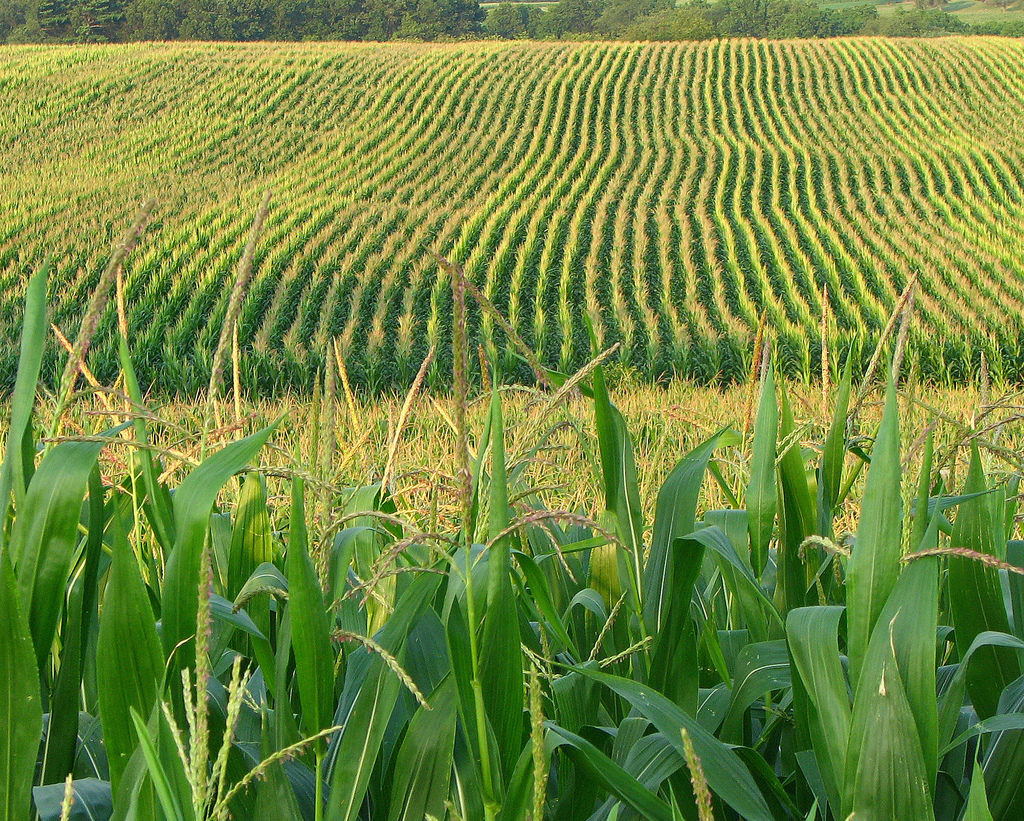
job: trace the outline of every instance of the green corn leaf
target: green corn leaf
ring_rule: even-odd
[[[680,756],[685,756],[681,733],[683,727],[688,731],[696,753],[702,764],[711,790],[747,821],[768,821],[772,816],[767,804],[750,773],[733,750],[718,740],[678,706],[650,688],[630,680],[598,672],[588,668],[572,668],[581,674],[603,684],[624,699],[645,717],[669,740]]]
[[[441,819],[444,815],[452,768],[457,712],[457,698],[453,680],[447,676],[428,700],[429,710],[420,707],[411,720],[395,762],[395,776],[391,786],[388,821],[420,821],[431,815]]]
[[[288,600],[289,594],[288,580],[274,564],[268,563],[262,563],[256,568],[242,586],[234,599],[233,606],[236,611],[243,608],[252,597],[263,594],[271,595],[283,602]]]
[[[273,562],[274,553],[269,514],[262,477],[256,471],[251,471],[247,475],[239,494],[229,552],[227,598],[235,598],[258,566]]]
[[[510,519],[504,448],[504,426],[499,395],[496,388],[492,391],[491,412],[491,469],[488,526],[488,536],[492,543],[488,551],[488,576],[486,610],[483,616],[483,632],[480,647],[480,674],[488,719],[495,736],[503,773],[511,774],[522,746],[523,722],[523,675],[518,614],[510,574],[510,536],[497,537],[509,526]]]
[[[99,708],[113,791],[117,793],[121,778],[138,741],[130,713],[150,714],[163,688],[164,660],[149,597],[138,569],[138,564],[124,534],[119,517],[116,513],[111,520],[111,533],[113,544],[113,561],[105,593],[97,647],[97,679]]]
[[[905,568],[879,617],[865,658],[863,677],[856,693],[846,768],[847,788],[854,767],[865,766],[862,759],[870,758],[876,768],[899,771],[902,759],[892,759],[888,756],[907,756],[908,777],[920,778],[927,793],[927,803],[931,806],[938,766],[938,721],[934,659],[938,612],[938,558],[930,557],[915,560]],[[872,717],[858,716],[857,710],[890,712],[894,723],[890,731],[914,738],[917,746],[902,738],[899,746],[877,736],[881,728]],[[896,694],[887,694],[890,682],[887,676],[892,676],[899,685]],[[900,786],[888,785],[893,789],[902,790],[906,785],[901,782]],[[906,799],[892,796],[893,801]],[[909,720],[903,709],[904,701]]]
[[[31,458],[25,459],[25,453],[34,453],[34,447],[25,448],[25,443],[32,438],[31,420],[44,350],[47,330],[46,315],[46,299],[47,281],[51,266],[49,258],[31,277],[26,291],[20,352],[14,390],[11,396],[11,415],[6,438],[3,463],[0,469],[0,551],[5,546],[6,524],[13,489],[17,509],[21,509],[24,497],[34,466]]]
[[[132,708],[130,714],[142,753],[145,759],[150,777],[166,821],[189,821],[189,817],[186,813],[187,806],[183,806],[172,783],[172,776],[165,771],[157,746],[146,724],[140,717],[137,711]]]
[[[769,546],[774,527],[777,508],[776,472],[775,467],[779,417],[774,378],[772,369],[768,367],[761,389],[759,404],[753,431],[753,444],[750,468],[750,478],[746,489],[745,502],[748,513],[748,525],[751,562],[754,574],[759,577],[763,571],[767,560]]]
[[[573,759],[593,778],[618,799],[650,821],[672,821],[671,809],[665,802],[587,740],[549,722],[545,726],[557,739],[552,748],[563,747],[569,751]]]
[[[552,601],[547,577],[532,557],[519,551],[512,551],[518,566],[526,579],[530,599],[534,602],[546,621],[546,625],[550,632],[572,652],[574,658],[579,659],[579,653]]]
[[[210,515],[218,494],[229,478],[243,469],[256,455],[276,428],[274,424],[241,440],[232,443],[208,458],[185,478],[177,489],[173,499],[175,542],[165,569],[162,600],[162,637],[165,654],[171,659],[174,671],[193,665],[195,652],[194,637],[197,621],[201,558],[209,527]]]
[[[780,537],[778,547],[778,596],[782,613],[805,604],[806,591],[809,585],[809,575],[800,556],[800,548],[805,539],[814,533],[816,526],[815,504],[809,488],[808,479],[799,443],[795,438],[797,431],[787,392],[783,384],[781,388],[781,419],[779,433],[781,441],[790,443],[778,459],[780,506]]]
[[[971,559],[953,556],[949,558],[948,571],[949,599],[958,652],[963,656],[977,636],[984,632],[1010,633],[998,571]],[[1018,655],[1009,648],[988,646],[978,649],[967,672],[966,683],[967,692],[980,718],[986,718],[995,714],[1000,694],[1021,672]],[[990,496],[979,496],[961,503],[951,538],[951,547],[966,548],[1002,558],[1006,548],[1001,524],[997,527],[992,513]],[[983,493],[987,488],[979,450],[975,441],[973,448],[965,493]]]
[[[832,537],[832,523],[835,507],[839,501],[846,450],[846,433],[852,382],[852,356],[848,355],[837,395],[832,421],[824,445],[818,487],[818,534],[828,537]]]
[[[728,711],[724,720],[722,736],[741,741],[740,724],[743,714],[754,702],[768,692],[788,687],[792,684],[788,649],[784,640],[775,640],[745,645],[737,656],[734,668],[733,684]]]
[[[873,450],[862,503],[856,542],[847,566],[848,648],[850,663],[850,679],[855,689],[872,632],[879,615],[895,585],[900,572],[901,540],[901,493],[898,408],[895,385],[890,381],[887,392],[885,407]]]
[[[336,821],[352,821],[360,810],[379,751],[382,740],[396,703],[401,686],[397,677],[379,657],[374,657],[348,711],[337,716],[336,723],[344,726],[337,748],[326,817]]]
[[[993,815],[989,808],[989,804],[987,799],[984,774],[979,763],[975,760],[970,789],[966,806],[960,821],[994,821]]]
[[[302,479],[294,478],[292,484],[292,506],[289,544],[286,559],[286,569],[289,585],[289,611],[291,623],[291,634],[302,713],[303,729],[307,735],[312,735],[330,726],[334,712],[334,655],[331,644],[330,621],[316,573],[308,553],[305,523]]]
[[[838,649],[839,622],[843,612],[841,607],[807,607],[789,611],[786,624],[788,644],[795,671],[801,682],[807,698],[808,710],[797,712],[796,719],[804,724],[812,745],[820,774],[831,806],[838,816],[840,808],[851,719],[850,701]]]
[[[139,414],[133,421],[137,441],[144,446],[136,452],[141,466],[142,475],[148,503],[145,507],[154,530],[154,534],[165,552],[171,551],[174,541],[173,509],[170,494],[160,482],[152,454],[146,447],[149,440],[146,420]],[[119,354],[127,391],[133,404],[140,409],[143,405],[143,396],[132,363],[127,342],[123,337],[119,337]]]
[[[56,446],[46,454],[31,482],[22,505],[17,512],[9,546],[18,580],[20,600],[27,616],[36,654],[38,668],[42,670],[47,663],[64,602],[66,587],[75,550],[79,540],[78,525],[89,478],[103,444],[99,442],[67,442]]]
[[[73,768],[78,732],[79,708],[88,637],[94,626],[98,588],[97,579],[106,515],[103,486],[98,467],[90,473],[88,505],[88,533],[84,553],[71,577],[67,599],[67,615],[61,634],[60,666],[50,699],[50,718],[44,749],[42,782],[48,784],[62,783]]]
[[[881,640],[882,654],[868,654],[853,710],[850,730],[842,817],[877,819],[913,818],[924,821],[934,818],[931,790],[913,715],[889,645]]]
[[[616,532],[626,551],[629,567],[627,574],[635,608],[642,613],[642,584],[643,520],[634,460],[633,445],[622,415],[610,400],[604,380],[603,368],[597,367],[593,375],[595,424],[597,429],[602,472],[605,484],[606,510],[614,514]]]
[[[73,800],[71,812],[66,821],[107,821],[113,813],[111,786],[109,782],[89,778],[74,780],[72,784]],[[66,785],[62,782],[33,788],[33,799],[41,821],[65,821],[61,816],[62,806]]]
[[[673,564],[670,560],[676,538],[687,536],[694,530],[697,506],[704,475],[709,461],[717,448],[736,439],[727,429],[723,429],[689,453],[674,469],[660,489],[656,503],[654,524],[650,553],[645,567],[643,581],[646,625],[654,636],[662,629],[672,597],[690,588],[685,579],[674,580],[672,573]]]
[[[981,764],[983,770],[988,808],[996,819],[1020,819],[1024,814],[1024,785],[1020,776],[1024,769],[1024,730],[1020,727],[1005,726],[994,732],[985,748]],[[1024,720],[1024,677],[1020,677],[1004,690],[1000,697],[997,714],[990,722],[997,718]]]
[[[984,649],[991,647],[1010,648],[1016,651],[1024,651],[1024,640],[1005,633],[995,632],[983,632],[977,636],[968,649],[962,656],[939,702],[939,733],[940,745],[945,745],[953,735],[966,691],[966,678],[974,662],[974,656]]]
[[[39,678],[29,628],[20,603],[15,579],[6,550],[0,549],[0,821],[21,821],[29,816],[30,798],[39,744],[42,733],[42,715]]]

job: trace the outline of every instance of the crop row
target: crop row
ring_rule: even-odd
[[[0,61],[0,145],[6,158],[0,204],[0,379],[11,383],[24,277],[47,253],[55,257],[53,322],[71,337],[107,254],[140,199],[156,196],[155,218],[123,275],[123,299],[141,378],[165,391],[193,392],[205,385],[249,223],[265,188],[274,193],[239,327],[247,388],[263,394],[308,387],[336,338],[346,350],[351,379],[374,390],[410,382],[429,347],[450,351],[450,288],[432,250],[460,264],[550,367],[580,366],[591,350],[588,319],[601,346],[620,343],[622,361],[654,379],[674,374],[706,381],[741,379],[749,369],[753,334],[765,316],[789,374],[808,377],[820,367],[822,313],[831,316],[827,345],[834,355],[851,346],[868,354],[907,282],[919,280],[910,355],[926,378],[955,382],[971,377],[983,351],[995,375],[1024,380],[1024,283],[1018,266],[1024,257],[1024,47],[1012,41],[980,38],[898,42],[867,38],[824,42],[735,40],[683,45],[592,44],[326,45],[150,45],[6,50]],[[473,307],[471,334],[513,380],[530,376],[491,317]],[[94,369],[102,380],[117,372],[113,301],[94,349]],[[438,383],[451,368],[441,353],[430,375]]]

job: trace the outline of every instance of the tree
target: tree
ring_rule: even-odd
[[[491,36],[506,39],[516,39],[529,37],[529,13],[527,7],[520,3],[502,2],[488,12],[484,25],[485,31]]]

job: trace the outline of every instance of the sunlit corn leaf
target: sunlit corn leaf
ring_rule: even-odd
[[[1010,633],[1010,626],[997,570],[970,558],[951,556],[948,565],[949,600],[958,651],[962,657],[979,634],[986,632]],[[1021,674],[1018,654],[1004,647],[986,646],[978,649],[967,672],[966,682],[967,692],[979,717],[986,718],[996,713],[1000,693]],[[968,549],[1002,558],[1006,548],[1001,525],[996,526],[991,506],[992,497],[985,495],[961,503],[951,539],[951,547]],[[976,441],[972,448],[971,462],[965,493],[981,493],[988,489]]]

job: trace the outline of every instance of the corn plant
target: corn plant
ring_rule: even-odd
[[[602,494],[583,509],[560,510],[529,482],[528,466],[547,446],[544,440],[510,451],[500,372],[491,361],[484,404],[472,404],[468,300],[499,324],[500,314],[457,265],[441,261],[452,289],[455,449],[435,494],[455,500],[447,510],[408,511],[395,494],[390,458],[382,480],[346,490],[323,482],[329,468],[319,460],[279,476],[260,467],[260,457],[285,419],[217,448],[204,440],[195,465],[168,479],[126,337],[117,345],[126,421],[69,436],[62,416],[41,437],[36,389],[43,362],[48,268],[35,273],[27,286],[21,348],[0,481],[0,818],[229,819],[565,819],[1020,818],[1024,728],[1024,542],[1016,538],[1017,477],[994,472],[996,447],[980,430],[963,443],[970,464],[961,488],[946,485],[955,450],[937,450],[930,432],[900,431],[897,372],[889,371],[879,428],[862,434],[852,356],[843,362],[824,439],[815,443],[798,417],[769,345],[762,346],[749,430],[721,429],[684,455],[645,507],[629,420],[615,406],[595,328],[587,327],[597,358],[575,374],[545,370],[524,350],[553,403],[579,389],[592,407],[592,426],[578,425],[578,468],[595,474]],[[349,391],[342,357],[327,392]],[[116,462],[103,457],[117,447],[131,455]],[[66,387],[71,395],[79,375],[73,364]]]

